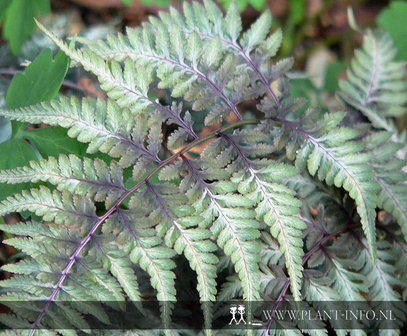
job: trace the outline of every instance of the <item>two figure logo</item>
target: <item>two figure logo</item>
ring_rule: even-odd
[[[235,325],[239,325],[241,322],[245,324],[246,324],[245,317],[244,319],[245,311],[245,306],[243,305],[235,306],[237,305],[232,305],[230,308],[230,312],[232,316],[231,320],[229,324],[230,326],[234,321]],[[237,319],[237,315],[239,315],[239,319]]]

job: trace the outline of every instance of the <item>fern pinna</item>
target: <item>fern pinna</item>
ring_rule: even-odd
[[[89,313],[104,323],[110,319],[102,310],[93,310],[85,304],[50,312],[51,304],[60,301],[133,301],[142,303],[152,296],[143,280],[146,274],[160,304],[164,327],[169,327],[176,297],[176,262],[184,263],[177,255],[184,255],[187,264],[195,273],[207,333],[228,334],[227,330],[210,330],[215,301],[242,299],[249,302],[264,300],[281,302],[289,291],[295,300],[308,302],[316,308],[324,301],[396,301],[406,297],[406,282],[401,276],[405,262],[397,259],[397,254],[406,250],[406,183],[403,135],[397,133],[392,117],[404,113],[406,90],[404,64],[392,61],[396,52],[388,35],[369,30],[362,50],[358,52],[338,95],[347,105],[349,112],[327,112],[304,108],[304,100],[290,96],[288,73],[294,63],[291,58],[273,61],[283,38],[280,29],[270,33],[272,17],[267,11],[244,33],[237,5],[232,2],[225,16],[211,0],[205,0],[204,4],[184,2],[183,14],[172,8],[138,27],[78,49],[58,39],[39,24],[46,34],[71,58],[73,66],[82,66],[97,77],[108,98],[93,99],[61,96],[55,100],[15,110],[0,111],[0,115],[17,121],[61,126],[68,129],[68,135],[88,145],[87,153],[100,158],[63,155],[31,162],[29,166],[0,172],[0,183],[40,182],[40,187],[10,197],[1,203],[0,215],[25,211],[35,214],[31,220],[14,225],[0,225],[3,231],[13,235],[6,243],[22,251],[27,256],[2,268],[15,275],[2,282],[2,300],[11,302],[41,300],[44,304],[40,309],[10,305],[12,313],[0,316],[1,321],[22,333],[74,334],[89,328],[81,315]],[[279,322],[271,319],[259,330],[243,330],[249,334],[258,333],[277,335],[327,334],[327,326],[305,331],[293,321],[277,329]],[[377,206],[392,214],[401,227],[403,237],[391,218],[377,226]],[[55,331],[48,330],[55,319],[73,327]],[[165,334],[182,334],[186,331],[164,328]],[[200,120],[213,131],[201,132]],[[366,335],[364,330],[351,330],[351,334]],[[336,328],[337,335],[346,335],[346,329]],[[382,331],[397,336],[397,329]],[[250,102],[252,109],[247,112],[245,102]]]

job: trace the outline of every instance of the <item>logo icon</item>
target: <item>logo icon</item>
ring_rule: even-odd
[[[232,316],[231,320],[229,324],[230,326],[234,321],[235,325],[239,325],[241,323],[246,324],[245,317],[244,318],[245,312],[245,306],[243,305],[235,306],[237,305],[232,305],[230,308],[230,313]],[[241,317],[238,319],[237,320],[237,315]]]

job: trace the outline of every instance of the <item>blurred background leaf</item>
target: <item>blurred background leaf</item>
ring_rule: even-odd
[[[60,50],[54,60],[51,49],[48,48],[43,50],[40,54],[23,72],[19,71],[14,75],[7,93],[6,100],[7,106],[12,109],[39,103],[43,101],[47,101],[55,97],[59,91],[69,67],[69,58]]]
[[[26,165],[29,161],[39,159],[33,147],[23,139],[24,127],[25,125],[21,123],[12,123],[13,131],[9,139],[0,143],[0,160],[0,169],[9,169],[19,167]],[[0,190],[0,201],[15,193],[35,186],[31,183],[26,183],[24,184],[10,185],[6,184],[2,184]]]
[[[38,160],[41,156],[46,157],[60,153],[66,153],[71,151],[79,154],[83,154],[84,150],[77,141],[72,139],[67,136],[66,131],[58,127],[49,127],[38,129],[27,129],[28,124],[13,121],[11,124],[11,130],[7,128],[9,124],[3,119],[0,125],[4,127],[5,134],[3,142],[0,143],[0,153],[9,153],[12,155],[0,155],[0,169],[7,169],[14,168],[26,165],[30,160]],[[24,72],[19,71],[14,75],[6,95],[6,103],[9,108],[17,108],[39,103],[43,101],[47,101],[55,97],[58,93],[69,67],[69,59],[64,53],[60,51],[53,60],[51,48],[43,50],[37,58],[27,66]],[[2,185],[0,192],[0,199],[3,199],[12,194],[33,186],[33,184],[26,184],[22,185]]]
[[[12,130],[11,129],[11,123],[8,119],[0,117],[0,143],[1,143],[7,140],[11,137]]]
[[[86,152],[87,145],[79,142],[76,139],[68,137],[66,129],[59,127],[45,127],[41,128],[27,130],[23,132],[23,137],[29,140],[33,144],[38,151],[41,157],[47,158],[49,156],[54,156],[56,157],[60,154],[69,154],[73,153],[81,157],[85,156]]]
[[[397,59],[402,60],[407,59],[407,26],[406,22],[407,16],[407,1],[392,1],[390,6],[382,11],[378,17],[377,21],[379,25],[385,30],[389,32],[393,39],[396,47],[398,48],[398,54]]]
[[[240,11],[242,12],[250,5],[255,9],[259,11],[260,11],[265,8],[265,0],[236,0],[238,4]],[[228,8],[231,1],[232,0],[218,0],[219,3],[222,3],[226,10]],[[150,1],[152,2],[156,1],[154,0]],[[142,0],[144,1],[146,0]]]
[[[0,6],[0,18],[5,20],[3,31],[3,36],[8,40],[11,51],[15,54],[18,54],[24,42],[34,33],[36,26],[33,18],[39,15],[47,16],[50,12],[50,0],[1,0],[2,4]]]

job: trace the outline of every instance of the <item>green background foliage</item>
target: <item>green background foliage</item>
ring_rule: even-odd
[[[36,28],[36,26],[33,18],[39,15],[47,16],[50,12],[50,0],[2,0],[0,6],[0,21],[4,19],[3,35],[9,42],[10,49],[14,54],[18,54],[24,42],[32,35]]]
[[[66,131],[58,127],[49,127],[34,129],[27,129],[28,124],[11,121],[11,131],[9,139],[6,135],[0,142],[0,151],[3,153],[11,153],[8,155],[2,155],[0,159],[0,169],[8,169],[27,165],[30,160],[37,160],[41,157],[55,156],[61,153],[75,153],[81,155],[85,153],[86,149],[81,144],[67,136]],[[53,58],[51,49],[47,48],[42,51],[32,63],[22,72],[17,72],[10,84],[9,88],[7,92],[6,101],[8,108],[17,108],[27,106],[49,100],[56,97],[60,89],[69,67],[69,58],[61,51]],[[25,185],[19,186],[14,186],[10,185],[4,186],[0,189],[0,199],[4,199],[9,196],[29,187],[33,187],[33,184]],[[9,127],[3,119],[3,128]]]
[[[404,21],[407,16],[407,1],[392,1],[389,7],[383,10],[380,14],[377,20],[378,24],[384,29],[390,33],[395,44],[398,49],[398,56],[397,56],[399,60],[405,60],[407,57],[407,39],[405,38],[407,34],[407,28]]]

